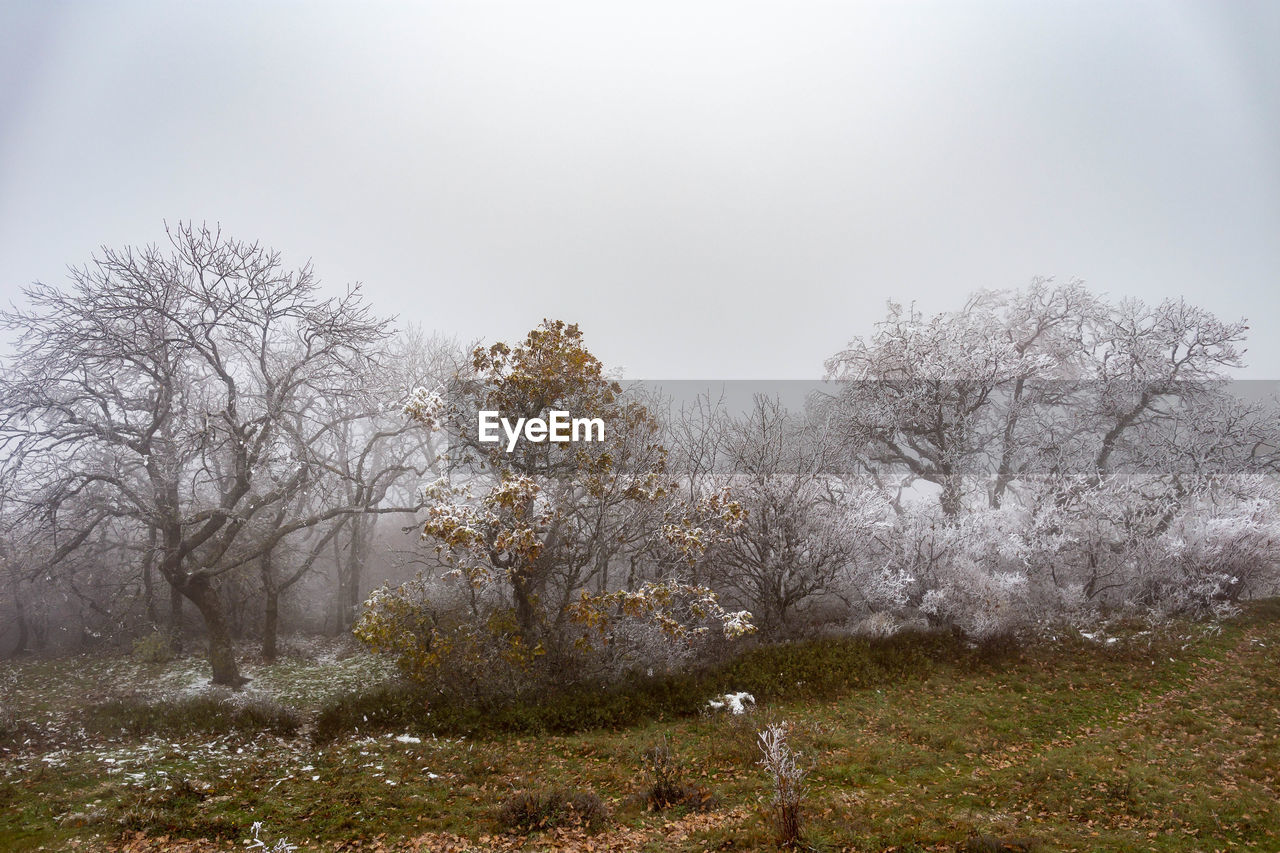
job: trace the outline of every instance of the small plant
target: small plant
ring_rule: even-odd
[[[649,783],[646,799],[649,806],[654,810],[660,810],[679,801],[684,787],[681,770],[664,735],[660,741],[645,751],[643,756]]]
[[[277,839],[275,843],[270,845],[259,836],[263,826],[261,820],[252,824],[251,828],[252,838],[249,842],[246,849],[251,850],[265,850],[271,853],[293,853],[298,849],[296,845],[290,844],[285,838]]]
[[[521,791],[510,796],[500,808],[497,817],[499,823],[506,831],[526,833],[564,825],[580,825],[595,829],[607,818],[605,805],[596,794],[588,791],[574,791],[558,788],[537,792]]]
[[[645,803],[652,811],[659,811],[672,806],[682,806],[701,811],[709,809],[713,802],[713,794],[705,787],[688,784],[683,779],[683,772],[665,736],[643,753],[646,775]]]
[[[780,847],[795,847],[801,840],[801,805],[804,797],[803,782],[806,772],[796,763],[799,756],[790,746],[788,738],[791,727],[789,722],[771,724],[759,733],[759,745],[763,756],[758,763],[770,774],[773,786],[773,793],[769,803],[769,811]]]
[[[135,639],[132,648],[132,656],[138,660],[145,663],[159,664],[166,663],[172,660],[174,656],[174,650],[170,638],[157,630],[149,634]]]

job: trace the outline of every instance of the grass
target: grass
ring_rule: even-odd
[[[427,723],[384,732],[371,727],[317,744],[306,729],[292,736],[245,730],[145,736],[79,732],[86,702],[100,702],[81,669],[58,661],[26,661],[15,668],[63,699],[42,698],[28,684],[15,707],[20,724],[56,730],[44,743],[10,743],[0,757],[0,848],[170,850],[173,838],[205,840],[182,849],[242,849],[254,820],[305,849],[327,849],[363,838],[367,849],[586,849],[678,851],[773,849],[772,832],[759,807],[768,783],[756,762],[755,733],[770,719],[794,722],[791,740],[809,771],[804,819],[806,843],[815,850],[1271,850],[1280,848],[1280,607],[1270,604],[1216,631],[1197,626],[1129,636],[1109,646],[1066,637],[999,658],[933,651],[845,686],[798,648],[779,653],[795,658],[719,674],[726,689],[757,689],[761,707],[744,717],[640,717],[626,725],[567,733],[487,730],[483,736],[431,731]],[[286,661],[278,694],[262,690],[276,675],[261,667],[253,682],[265,696],[309,718],[350,688],[326,689],[324,697],[295,701],[332,666],[373,673],[370,661]],[[658,811],[645,803],[654,780],[645,752],[664,739],[680,762],[680,783],[703,788],[716,797],[710,813],[679,805]],[[598,828],[556,818],[531,834],[512,832],[511,816],[537,812],[551,792],[592,792],[603,805]],[[104,662],[116,676],[133,664]]]
[[[223,697],[198,695],[171,699],[149,700],[136,697],[115,698],[86,708],[83,717],[85,731],[100,735],[162,735],[166,737],[178,737],[201,734],[254,733],[263,732],[288,737],[295,735],[302,726],[302,717],[298,712],[281,704],[261,699],[238,702]]]

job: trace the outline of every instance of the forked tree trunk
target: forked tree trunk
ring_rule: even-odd
[[[226,616],[216,590],[208,578],[197,576],[188,581],[183,589],[183,593],[197,608],[201,614],[207,631],[209,646],[209,658],[213,675],[211,683],[239,688],[249,680],[239,674]]]
[[[959,474],[948,472],[943,474],[942,489],[940,497],[941,508],[945,517],[949,520],[955,520],[961,515],[963,508],[963,497]]]
[[[532,637],[535,621],[536,612],[533,600],[534,595],[527,580],[518,575],[513,575],[512,586],[516,619],[525,641],[530,642]]]

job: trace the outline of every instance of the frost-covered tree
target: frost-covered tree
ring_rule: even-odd
[[[1227,322],[1181,299],[1169,300],[1153,307],[1136,300],[1125,300],[1111,307],[1088,346],[1088,376],[1093,392],[1085,417],[1097,420],[1092,472],[1101,477],[1114,470],[1118,453],[1143,424],[1169,419],[1172,409],[1188,402],[1203,405],[1216,395],[1226,370],[1243,365],[1242,343],[1248,328],[1245,321]]]
[[[919,479],[936,485],[940,492],[939,501],[946,515],[954,518],[964,510],[966,482],[993,471],[992,450],[997,448],[998,475],[991,499],[997,503],[1014,475],[1020,424],[1029,393],[1028,381],[1051,376],[1058,362],[1049,352],[1052,331],[1073,301],[1073,289],[1042,296],[1042,287],[1020,299],[996,293],[979,293],[962,310],[927,317],[917,309],[890,303],[888,316],[868,339],[857,339],[827,362],[827,376],[841,385],[828,407],[832,421],[842,429],[855,452],[865,454],[871,472],[887,481],[907,485]],[[1051,306],[1033,313],[1029,307],[1039,299]]]
[[[751,610],[764,636],[791,636],[812,625],[815,607],[840,604],[832,598],[848,590],[848,575],[860,573],[873,536],[888,523],[889,506],[880,493],[839,470],[840,456],[824,424],[787,411],[778,400],[757,395],[746,415],[729,419],[724,431],[722,483],[727,484],[745,511],[745,519],[714,548],[706,563],[715,586]]]
[[[1151,443],[1151,428],[1170,423],[1179,408],[1211,405],[1227,370],[1240,364],[1245,322],[1226,322],[1182,300],[1167,300],[1154,307],[1133,299],[1114,302],[1090,294],[1082,284],[1037,280],[1021,291],[981,291],[957,311],[930,316],[891,303],[888,316],[867,339],[857,339],[827,362],[828,376],[840,386],[827,408],[833,423],[844,431],[852,451],[863,456],[870,471],[887,484],[933,483],[946,517],[954,518],[977,504],[965,496],[986,493],[988,506],[1000,507],[1011,489],[1027,482],[1032,493],[1042,488],[1045,478],[1101,478],[1127,464],[1131,469]]]

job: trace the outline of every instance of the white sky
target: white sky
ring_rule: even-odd
[[[379,310],[464,338],[513,339],[547,316],[581,323],[592,351],[633,378],[799,378],[820,376],[823,360],[883,316],[885,299],[914,300],[927,311],[954,309],[972,288],[1021,286],[1036,274],[1085,278],[1096,290],[1151,299],[1182,295],[1227,317],[1252,321],[1248,377],[1280,379],[1280,3],[1165,0],[983,3],[511,2],[402,3],[64,3],[12,0],[0,6],[0,300],[12,300],[33,280],[59,281],[97,247],[160,241],[163,219],[220,222],[226,232],[279,247],[295,263],[310,257],[329,287],[360,281]]]

